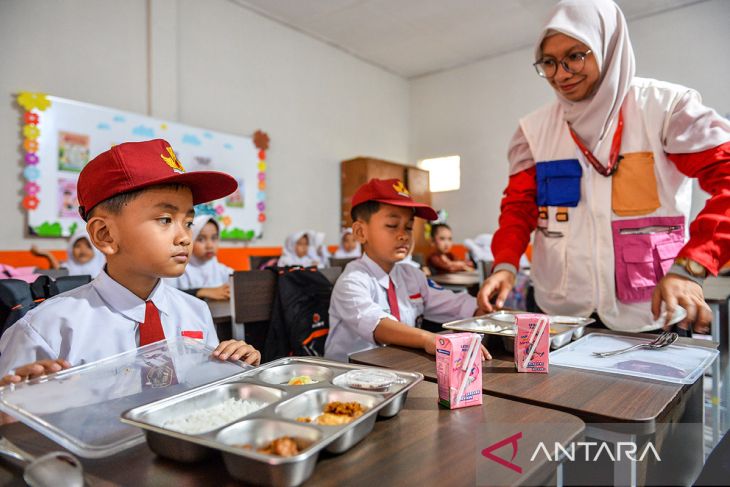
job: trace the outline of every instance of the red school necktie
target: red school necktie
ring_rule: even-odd
[[[387,297],[391,313],[399,322],[400,320],[400,316],[398,302],[395,288],[394,283],[390,277],[389,279],[389,286],[387,292]]]
[[[140,346],[142,346],[165,339],[165,337],[160,318],[159,311],[151,300],[146,301],[146,306],[144,322],[140,324]]]

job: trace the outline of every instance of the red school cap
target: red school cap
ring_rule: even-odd
[[[83,169],[78,177],[77,188],[80,214],[85,221],[90,211],[98,204],[116,195],[159,184],[180,184],[189,188],[193,196],[193,205],[221,198],[235,191],[238,185],[237,181],[228,174],[212,171],[195,171],[187,173],[168,142],[161,138],[142,142],[129,142],[116,145],[92,159]]]
[[[438,215],[434,209],[425,204],[414,201],[405,185],[398,179],[372,179],[360,187],[353,196],[352,201],[352,208],[368,201],[375,201],[396,206],[413,208],[416,216],[430,221],[438,219]]]

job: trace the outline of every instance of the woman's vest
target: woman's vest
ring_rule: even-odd
[[[542,108],[522,119],[520,124],[536,163],[538,218],[538,228],[535,233],[531,274],[538,306],[548,314],[587,316],[596,311],[603,322],[612,329],[638,332],[654,329],[649,303],[656,284],[665,274],[687,239],[692,188],[690,179],[683,175],[665,155],[663,141],[669,119],[675,106],[687,89],[680,86],[648,79],[635,78],[622,106],[624,123],[618,170],[611,176],[605,178],[592,167],[571,137],[560,106],[557,102]],[[596,158],[606,166],[616,126],[616,120],[593,151]]]

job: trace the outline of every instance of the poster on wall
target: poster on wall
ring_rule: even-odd
[[[259,130],[252,136],[233,135],[162,120],[138,114],[37,93],[22,92],[17,100],[23,111],[24,186],[22,206],[27,212],[28,234],[45,237],[67,237],[83,222],[79,216],[76,184],[79,174],[85,165],[98,154],[119,143],[162,138],[170,143],[185,171],[212,170],[225,172],[235,177],[240,185],[234,193],[224,198],[196,208],[196,212],[207,212],[219,221],[222,240],[248,241],[261,237],[266,215],[266,153],[270,138]]]

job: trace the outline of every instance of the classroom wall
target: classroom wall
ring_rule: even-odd
[[[4,0],[0,2],[0,137],[0,156],[6,177],[0,179],[0,249],[28,249],[32,243],[51,248],[66,248],[59,240],[26,239],[20,203],[22,187],[19,116],[13,94],[22,90],[35,91],[141,113],[226,132],[248,135],[261,128],[272,138],[267,157],[267,219],[263,238],[253,245],[280,246],[288,232],[301,228],[313,228],[328,233],[328,243],[336,243],[339,235],[339,161],[362,155],[407,162],[409,82],[318,41],[260,16],[226,0],[65,0],[58,2],[43,0]]]
[[[436,208],[447,208],[456,241],[485,232],[493,233],[497,226],[501,195],[508,179],[507,148],[521,116],[554,99],[553,93],[546,82],[536,75],[532,66],[533,47],[522,50],[411,81],[410,154],[412,160],[449,155],[461,155],[461,191],[433,194],[432,201]],[[730,32],[727,21],[730,17],[730,2],[723,0],[711,0],[629,22],[629,29],[637,60],[637,75],[683,84],[699,91],[707,105],[730,117],[730,92],[727,87],[730,76],[730,57],[727,50],[730,45]],[[693,204],[693,214],[701,209],[706,195],[697,190]]]

